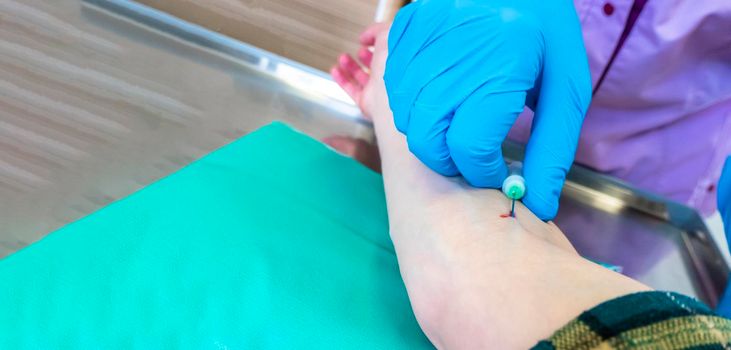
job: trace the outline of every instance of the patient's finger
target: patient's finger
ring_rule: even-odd
[[[356,103],[360,101],[362,89],[362,87],[353,80],[349,73],[344,72],[342,68],[338,65],[331,68],[330,72],[333,79]]]
[[[367,27],[360,35],[359,40],[361,45],[368,46],[372,46],[375,44],[376,38],[383,29],[384,23],[373,23]]]
[[[362,86],[366,85],[369,79],[369,75],[362,68],[350,55],[344,54],[339,57],[339,63],[344,72],[348,73],[356,82]]]
[[[342,54],[338,59],[338,63],[336,66],[343,77],[357,87],[360,87],[362,90],[362,84],[356,79],[354,75],[356,71],[360,68],[347,54]]]
[[[359,49],[358,54],[358,58],[363,66],[370,68],[373,56],[373,52],[367,47],[363,46]]]

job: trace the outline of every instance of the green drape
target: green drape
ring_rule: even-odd
[[[318,142],[277,122],[242,138],[123,199],[54,232],[38,242],[0,261],[0,349],[304,349],[319,348],[410,349],[431,347],[414,319],[389,237],[381,177],[352,160],[335,153]]]

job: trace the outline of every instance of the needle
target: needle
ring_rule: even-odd
[[[524,178],[521,175],[522,164],[519,162],[514,162],[509,165],[509,176],[502,182],[502,191],[511,201],[511,207],[509,215],[511,217],[515,217],[515,201],[523,198],[526,190]]]

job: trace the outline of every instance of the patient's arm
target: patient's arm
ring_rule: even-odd
[[[395,246],[402,275],[418,321],[431,341],[440,348],[526,348],[547,337],[584,311],[602,302],[625,294],[649,289],[644,285],[581,258],[556,226],[538,219],[520,203],[516,204],[516,218],[500,217],[509,211],[509,201],[497,190],[471,188],[460,178],[447,178],[432,172],[414,157],[408,150],[405,137],[395,130],[382,78],[386,52],[386,29],[380,26],[368,28],[376,44],[371,70],[373,77],[356,91],[358,83],[348,71],[351,67],[337,66],[340,84],[349,75],[355,87],[349,87],[350,93],[359,93],[358,103],[373,120],[380,150],[392,240]]]

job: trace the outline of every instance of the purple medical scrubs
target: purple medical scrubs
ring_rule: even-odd
[[[611,174],[642,188],[694,207],[707,215],[716,208],[716,185],[725,158],[731,151],[731,0],[574,0],[581,23],[590,66],[594,90],[593,100],[585,120],[575,161],[599,171]],[[528,138],[532,114],[526,111],[511,132],[511,138],[524,141]]]

